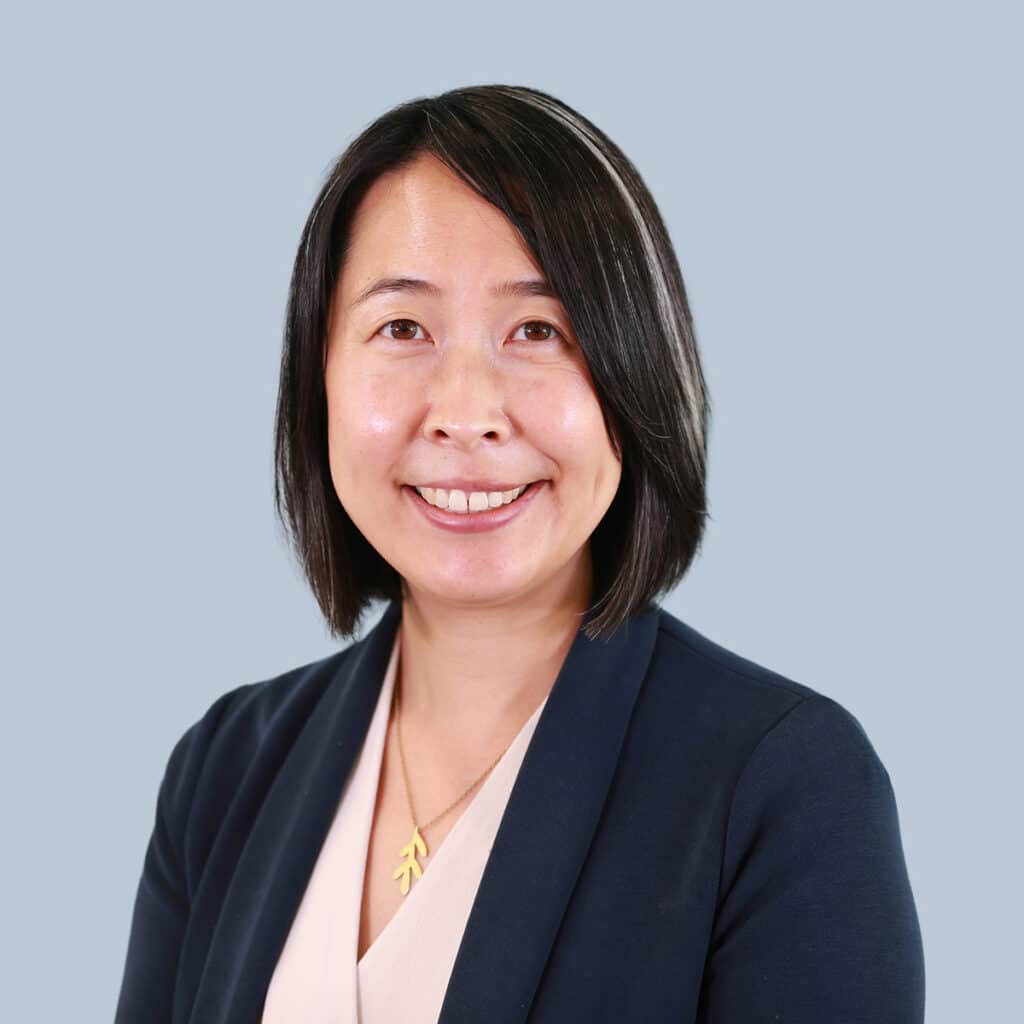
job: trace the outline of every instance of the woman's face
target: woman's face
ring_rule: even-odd
[[[589,537],[611,503],[622,476],[586,366],[561,303],[530,285],[500,288],[508,283],[545,281],[518,234],[501,213],[477,195],[436,158],[422,155],[413,165],[378,178],[362,200],[352,224],[350,249],[333,298],[325,364],[330,468],[337,496],[359,530],[413,591],[457,606],[541,601],[543,608],[590,584]],[[455,510],[441,511],[415,492],[419,484],[448,492]],[[507,493],[524,484],[534,485],[506,506]]]

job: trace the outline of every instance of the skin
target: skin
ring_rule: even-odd
[[[495,282],[545,278],[510,222],[431,155],[423,155],[407,168],[378,177],[355,212],[350,249],[333,297],[325,358],[330,468],[338,498],[360,531],[404,580],[399,676],[403,745],[423,790],[416,798],[425,816],[437,813],[499,755],[551,689],[589,601],[593,582],[588,539],[614,499],[622,475],[584,359],[560,301],[536,296],[494,298],[489,292]],[[454,534],[428,522],[403,486],[458,476],[515,482],[548,481],[522,514],[506,525],[476,534]],[[440,287],[440,295],[392,291],[355,303],[362,290],[381,277],[423,278]]]

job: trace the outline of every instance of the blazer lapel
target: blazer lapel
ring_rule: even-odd
[[[523,760],[483,874],[452,971],[438,1024],[520,1024],[526,1019],[558,929],[594,835],[618,761],[633,708],[655,647],[659,608],[652,603],[606,641],[589,641],[580,629],[557,678]]]
[[[401,613],[400,602],[391,601],[380,620],[343,662],[287,757],[255,821],[228,888],[188,1020],[234,1024],[252,1024],[260,1019],[269,983],[356,758],[367,733],[380,691]]]

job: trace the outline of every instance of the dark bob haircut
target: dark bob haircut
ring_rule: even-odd
[[[567,313],[588,366],[613,447],[622,461],[622,478],[614,500],[590,538],[593,586],[586,632],[590,639],[604,638],[681,579],[699,550],[705,522],[707,430],[710,408],[681,270],[660,213],[634,165],[606,135],[574,109],[545,93],[528,87],[489,85],[455,89],[432,98],[415,99],[388,110],[360,133],[333,165],[304,226],[290,282],[275,425],[275,506],[333,636],[350,636],[373,599],[401,599],[403,580],[355,527],[336,494],[330,475],[324,369],[330,307],[350,240],[350,223],[361,198],[379,175],[402,168],[424,153],[433,154],[507,218],[520,234]]]

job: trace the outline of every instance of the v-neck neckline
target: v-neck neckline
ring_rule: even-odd
[[[428,898],[452,854],[445,855],[445,851],[462,845],[487,798],[504,774],[503,769],[513,752],[518,750],[523,736],[536,723],[548,698],[544,699],[522,726],[438,847],[430,852],[421,876],[413,882],[411,888],[389,920],[360,957],[357,952],[362,920],[362,899],[374,817],[379,789],[393,692],[396,685],[401,631],[399,626],[394,642],[372,727],[374,731],[374,747],[366,752],[373,756],[374,780],[368,791],[367,804],[368,812],[363,821],[362,867],[357,884],[360,911],[356,923],[356,971],[363,969],[380,951],[392,934],[400,929],[404,919],[412,913],[408,907]]]

